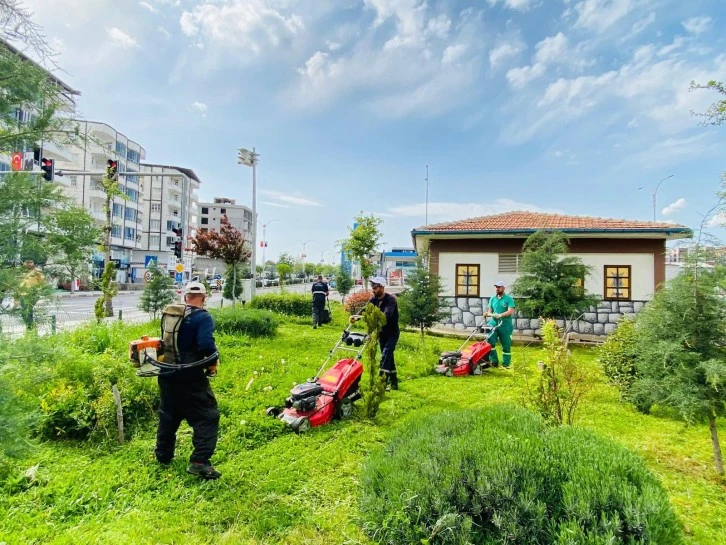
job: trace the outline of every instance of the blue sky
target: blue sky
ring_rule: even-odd
[[[696,227],[713,204],[725,163],[726,128],[701,127],[689,111],[702,111],[718,97],[706,91],[689,92],[690,81],[726,80],[726,0],[335,0],[25,0],[57,50],[65,81],[82,92],[79,112],[88,119],[105,121],[147,148],[147,161],[193,168],[202,179],[201,198],[224,196],[251,203],[251,171],[236,164],[236,148],[255,146],[262,157],[258,175],[258,210],[261,222],[268,223],[268,258],[286,250],[299,255],[306,240],[309,259],[329,259],[358,211],[381,215],[386,246],[411,246],[410,229],[424,224],[426,164],[429,168],[429,223],[518,209],[646,220],[652,219],[652,187],[671,173],[658,192],[657,218]]]

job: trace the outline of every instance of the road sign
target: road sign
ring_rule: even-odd
[[[221,279],[217,279],[216,282],[217,288],[218,290],[222,288],[222,281]]]
[[[148,268],[154,266],[158,266],[158,257],[153,255],[146,255],[145,258],[145,268]]]
[[[146,270],[144,274],[144,281],[147,283],[151,281],[152,275],[151,271]]]
[[[179,274],[183,273],[185,269],[184,265],[181,263],[177,263],[175,267],[175,271]]]
[[[218,280],[222,279],[222,275],[220,274],[218,274],[214,276],[215,281],[216,280]]]
[[[182,282],[183,280],[183,274],[180,272],[178,272],[175,278],[176,282]]]
[[[23,153],[19,152],[12,153],[11,165],[12,171],[21,171],[23,168]]]

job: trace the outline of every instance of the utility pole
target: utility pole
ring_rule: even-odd
[[[426,179],[425,177],[426,184],[426,188],[425,209],[425,225],[428,225],[428,200],[429,186],[429,182],[428,165],[426,165]]]
[[[656,221],[656,204],[657,192],[661,184],[666,180],[674,176],[673,174],[672,174],[668,176],[659,181],[659,182],[652,192],[653,219],[653,221]]]
[[[264,269],[266,262],[265,254],[267,243],[266,230],[267,226],[273,222],[281,220],[271,220],[266,223],[262,224],[263,228],[262,249],[262,263],[263,271],[264,273]]]

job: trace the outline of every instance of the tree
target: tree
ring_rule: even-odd
[[[205,231],[198,231],[192,241],[193,250],[199,255],[222,260],[228,268],[232,268],[232,285],[237,285],[237,276],[240,271],[237,266],[243,264],[249,260],[251,252],[248,248],[247,242],[243,233],[232,225],[225,214],[222,218],[219,233],[215,230]],[[236,305],[236,290],[232,290],[233,305]]]
[[[311,263],[305,263],[304,266],[304,272],[306,276],[307,277],[312,276],[315,272],[315,264]]]
[[[70,276],[71,293],[75,291],[75,280],[83,268],[90,260],[94,247],[98,245],[101,234],[101,230],[97,227],[94,219],[84,208],[74,206],[58,210],[50,218],[51,229],[48,235],[48,241],[57,252],[53,259],[54,265]]]
[[[292,267],[288,264],[284,262],[279,262],[276,266],[277,274],[278,272],[280,286],[282,291],[284,284],[285,279],[292,271]]]
[[[243,294],[243,284],[242,280],[244,276],[241,264],[238,263],[228,266],[225,272],[225,281],[223,289],[223,297],[235,301]]]
[[[364,280],[364,285],[367,285],[369,277],[373,275],[376,269],[375,265],[371,260],[372,255],[376,250],[381,242],[382,234],[379,229],[383,220],[372,215],[366,217],[362,212],[355,218],[356,228],[349,228],[349,237],[342,241],[342,247],[344,252],[348,255],[350,259],[359,262],[361,269],[361,275]]]
[[[343,299],[350,293],[353,285],[353,281],[351,275],[349,267],[345,264],[341,264],[335,277],[336,289],[341,295]]]
[[[152,314],[154,321],[159,313],[174,300],[175,293],[173,279],[160,269],[154,260],[149,267],[149,271],[151,275],[151,280],[146,284],[140,299],[140,303],[139,308],[145,312]]]
[[[100,187],[105,194],[104,209],[106,219],[102,228],[103,238],[102,246],[105,262],[104,270],[101,277],[101,287],[102,295],[95,303],[95,314],[98,321],[105,317],[113,317],[113,307],[112,298],[118,294],[118,288],[115,282],[116,270],[111,251],[112,221],[112,204],[115,197],[126,198],[125,194],[120,190],[116,168],[111,165],[110,159],[100,183]]]
[[[726,348],[723,343],[726,333],[726,305],[718,285],[723,271],[716,271],[702,267],[697,261],[689,264],[681,274],[656,293],[653,300],[635,319],[639,352],[636,362],[636,376],[629,397],[672,408],[687,422],[708,421],[710,430],[715,466],[720,475],[725,474],[716,423],[717,417],[726,415]]]
[[[406,277],[405,281],[406,287],[399,297],[399,306],[403,322],[420,329],[421,337],[423,342],[425,331],[444,318],[447,314],[441,310],[440,297],[443,289],[440,277],[436,274],[432,273],[419,257],[417,265]]]
[[[714,91],[725,97],[715,102],[704,112],[697,112],[691,111],[692,115],[704,118],[702,125],[720,125],[726,122],[726,87],[723,83],[712,80],[705,84],[698,84],[695,82],[691,82],[691,91],[701,89],[706,89]]]
[[[568,317],[598,303],[597,297],[587,294],[584,287],[586,278],[589,274],[590,268],[582,263],[580,258],[567,256],[569,241],[564,233],[557,231],[552,232],[538,231],[529,237],[524,244],[519,268],[521,275],[514,283],[512,289],[513,294],[520,298],[519,305],[525,315],[549,318]]]

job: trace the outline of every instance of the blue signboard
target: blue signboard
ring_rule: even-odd
[[[145,258],[145,268],[149,268],[150,266],[157,265],[158,267],[158,256],[150,255],[146,255]]]
[[[175,278],[176,282],[182,282],[183,280],[183,273],[176,273],[176,277]]]

